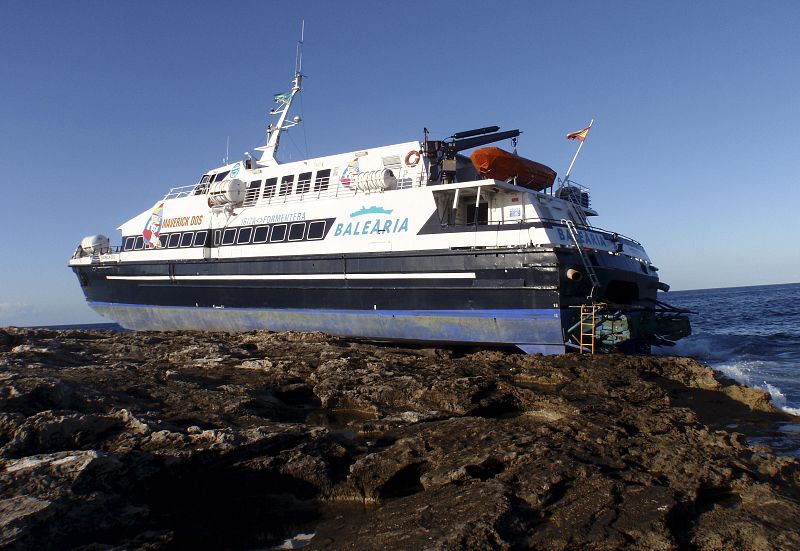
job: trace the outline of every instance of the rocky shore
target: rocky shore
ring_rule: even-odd
[[[796,419],[774,410],[766,393],[716,379],[710,370],[689,359],[668,357],[594,356],[541,357],[496,350],[428,349],[357,343],[314,333],[150,333],[8,329],[0,330],[0,547],[11,549],[265,549],[306,545],[305,549],[800,549],[800,463],[748,440]]]

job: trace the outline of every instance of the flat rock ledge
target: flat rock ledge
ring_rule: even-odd
[[[750,439],[799,420],[775,410],[764,392],[717,379],[709,369],[687,358],[609,355],[545,357],[498,350],[428,349],[352,342],[317,333],[250,333],[62,331],[0,328],[0,547],[8,549],[260,549],[304,547],[308,549],[754,549],[800,549],[800,463]]]

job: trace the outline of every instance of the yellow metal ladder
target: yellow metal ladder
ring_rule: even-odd
[[[579,340],[581,354],[587,351],[591,354],[594,354],[595,348],[595,333],[597,306],[593,304],[582,304],[580,312],[580,342]]]

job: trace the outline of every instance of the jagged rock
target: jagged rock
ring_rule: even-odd
[[[572,549],[576,548],[707,549],[800,549],[800,462],[747,439],[777,431],[778,424],[798,421],[774,409],[767,394],[717,377],[707,368],[687,358],[608,356],[529,357],[512,351],[404,348],[351,342],[317,333],[171,333],[33,330],[10,328],[0,330],[0,545],[11,549],[118,548],[266,549],[301,533],[309,549]]]

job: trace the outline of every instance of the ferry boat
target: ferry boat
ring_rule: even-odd
[[[108,237],[95,235],[84,238],[69,262],[92,309],[128,329],[245,331],[254,329],[320,331],[339,336],[376,340],[479,345],[514,345],[528,353],[559,354],[569,350],[622,349],[646,351],[651,344],[667,344],[691,332],[686,314],[657,300],[657,290],[666,290],[642,245],[634,239],[593,226],[589,190],[566,177],[558,182],[551,168],[487,144],[516,139],[521,131],[491,127],[456,133],[443,140],[425,139],[282,164],[276,158],[282,132],[302,122],[288,117],[293,100],[301,90],[303,76],[297,67],[290,93],[275,95],[277,123],[268,127],[266,144],[243,160],[208,170],[192,185],[171,189],[147,209],[120,225],[121,244],[112,246]]]

